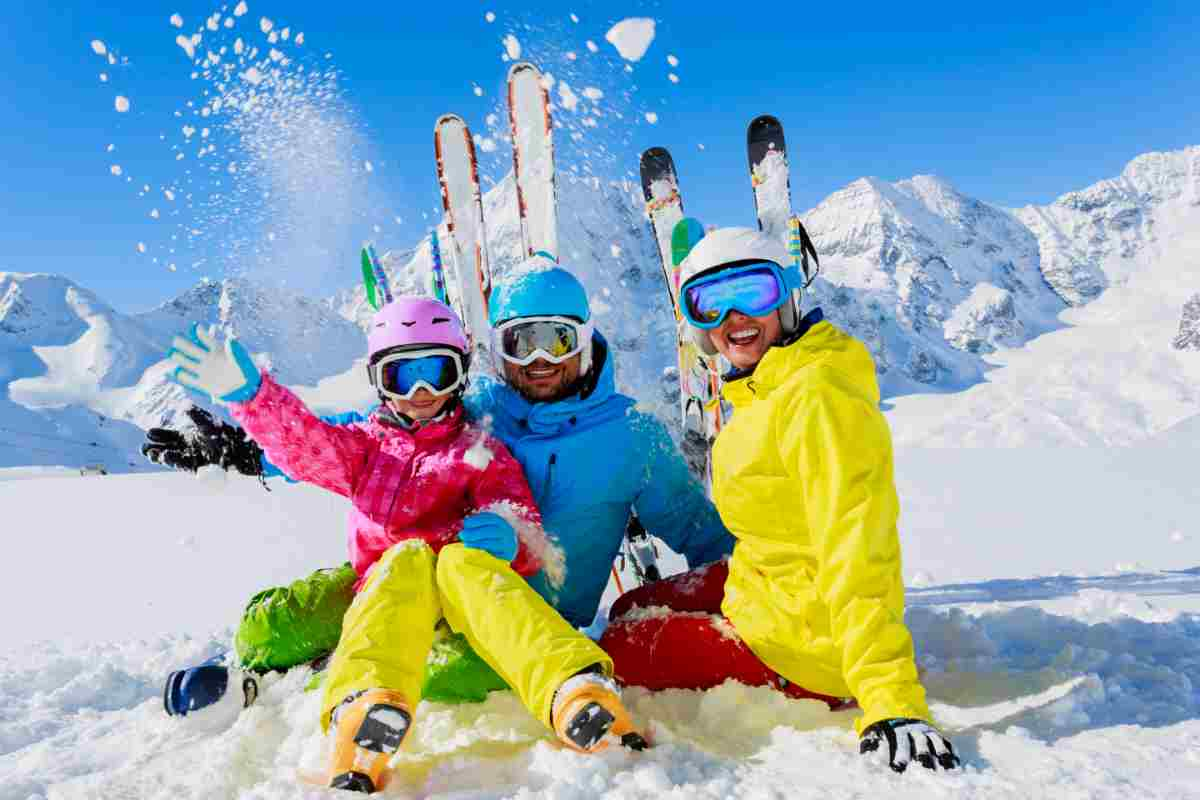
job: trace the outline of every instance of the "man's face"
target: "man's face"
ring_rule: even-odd
[[[538,359],[525,366],[521,366],[504,361],[505,380],[530,402],[552,402],[566,398],[571,394],[580,374],[582,354],[577,354],[559,364],[553,364],[543,359]]]
[[[746,369],[756,366],[771,345],[780,339],[782,329],[778,310],[763,316],[751,317],[733,309],[719,327],[707,330],[708,338],[715,348],[737,369]]]

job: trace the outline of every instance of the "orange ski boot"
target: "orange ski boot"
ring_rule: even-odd
[[[614,741],[632,750],[644,750],[649,744],[637,729],[621,701],[619,689],[615,681],[598,672],[584,672],[571,677],[560,686],[555,695],[552,713],[553,727],[559,738],[571,748],[584,753],[596,753],[605,749]]]
[[[335,709],[333,716],[334,749],[329,772],[329,787],[370,794],[382,789],[391,757],[396,753],[411,726],[412,716],[407,704],[400,694],[386,689],[373,689],[350,696]]]

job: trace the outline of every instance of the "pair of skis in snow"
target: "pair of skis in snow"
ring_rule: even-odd
[[[680,264],[705,233],[697,219],[685,217],[678,176],[670,153],[663,147],[653,147],[641,154],[640,168],[643,193],[677,327],[677,360],[683,433],[683,448],[692,472],[712,491],[711,445],[729,416],[720,399],[722,366],[718,357],[708,357],[684,336],[679,294]],[[808,258],[817,259],[815,250],[799,219],[791,213],[789,165],[782,123],[771,115],[762,115],[751,121],[747,131],[747,153],[759,229],[785,242],[790,256],[809,279]]]

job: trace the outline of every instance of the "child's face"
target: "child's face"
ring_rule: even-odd
[[[438,415],[450,397],[450,394],[438,397],[422,387],[417,390],[410,400],[395,398],[388,398],[387,402],[392,410],[397,413],[415,420],[425,420],[430,419]]]

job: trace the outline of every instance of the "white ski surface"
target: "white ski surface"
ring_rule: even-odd
[[[523,247],[526,257],[542,250],[559,259],[556,213],[553,140],[548,96],[541,73],[536,66],[523,61],[510,69],[508,83],[509,118],[513,141],[514,173],[516,177]]]
[[[446,224],[451,236],[442,240],[443,269],[452,273],[464,319],[477,345],[488,346],[487,294],[490,290],[490,271],[474,147],[469,128],[458,115],[448,114],[439,118],[435,127],[435,143],[438,160],[438,172]]]

